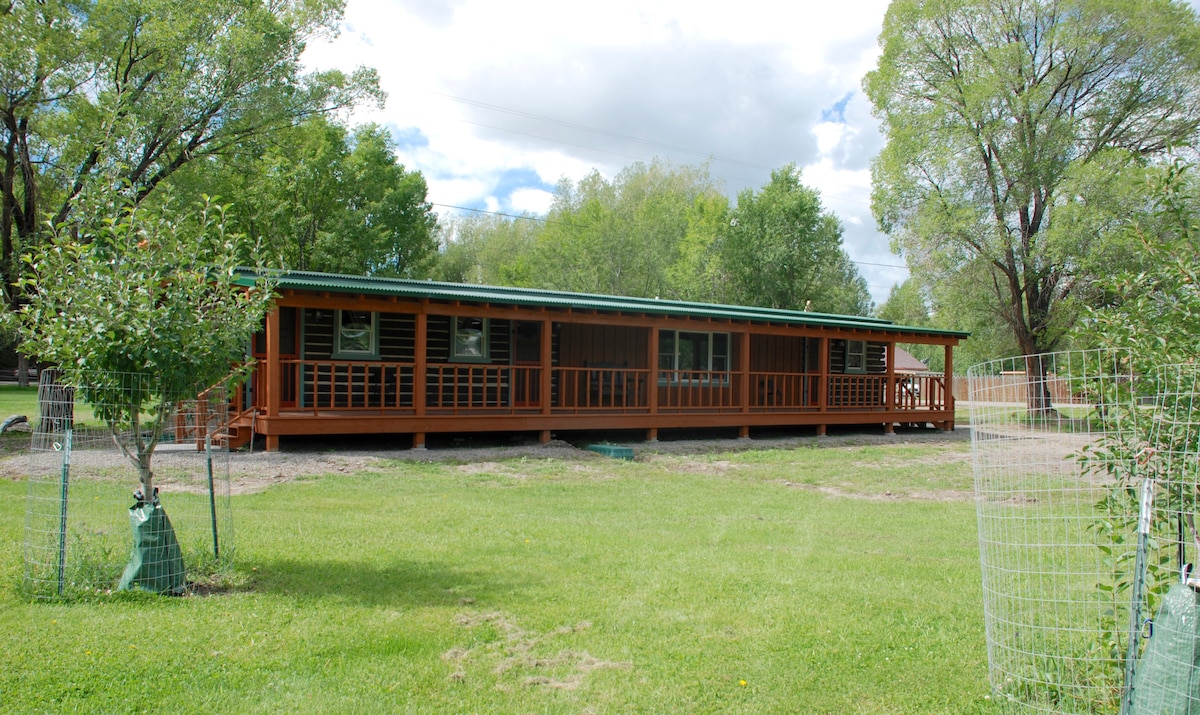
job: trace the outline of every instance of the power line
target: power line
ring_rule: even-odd
[[[718,155],[711,153],[589,126],[479,101],[439,92],[430,92],[436,96],[470,106],[560,126],[692,155],[718,162],[731,164],[769,172],[774,171],[773,167]],[[461,123],[538,139],[544,141],[640,161],[645,157],[584,145],[535,133],[501,127],[460,118]],[[868,206],[869,202],[829,193],[827,198]],[[753,183],[752,179],[713,172],[715,176],[738,182]],[[851,189],[861,189],[862,187],[836,182],[829,182],[833,185]]]
[[[488,110],[522,117],[555,125],[656,147],[707,158],[725,163],[729,163],[771,172],[772,167],[762,165],[737,159],[719,156],[711,153],[633,136],[523,111],[438,92],[432,94],[460,103]]]

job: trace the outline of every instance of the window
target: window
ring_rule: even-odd
[[[489,359],[488,340],[488,320],[484,318],[456,317],[453,320],[452,359],[463,361],[485,361]]]
[[[344,358],[378,358],[377,335],[377,314],[369,311],[353,310],[337,310],[335,314],[335,357]]]
[[[866,372],[866,345],[865,341],[857,340],[848,340],[846,343],[845,373],[862,373]]]
[[[659,370],[671,372],[670,381],[709,380],[709,372],[725,372],[729,370],[730,335],[726,333],[690,332],[662,330],[659,337]],[[718,380],[725,381],[727,376],[719,376]]]

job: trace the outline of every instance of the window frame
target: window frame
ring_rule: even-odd
[[[658,365],[659,377],[657,381],[660,386],[686,384],[710,385],[714,383],[720,386],[728,386],[730,382],[732,351],[732,332],[662,329],[659,333]],[[705,358],[706,368],[679,368],[681,344],[684,342],[679,339],[680,334],[701,335],[707,336],[707,354]],[[726,367],[722,370],[713,370],[714,358],[719,355],[723,359]],[[724,336],[724,353],[719,353],[715,349],[717,336]],[[687,373],[705,373],[705,377],[681,379],[681,375]],[[671,352],[663,352],[664,342],[671,342]],[[714,382],[712,372],[718,372],[722,374]],[[664,358],[669,358],[671,366],[663,366]]]
[[[485,317],[463,316],[452,316],[451,323],[450,350],[449,361],[454,362],[485,363],[490,362],[490,319]],[[479,332],[480,350],[479,355],[465,354],[459,354],[459,335],[465,331],[460,328],[460,321],[476,321],[480,321],[481,327]]]
[[[334,314],[334,343],[331,358],[341,360],[379,360],[379,315],[376,311],[335,309]],[[362,313],[370,316],[369,339],[370,344],[369,349],[364,350],[351,348],[343,345],[343,317],[344,313]]]
[[[865,374],[867,371],[867,340],[846,340],[844,374]],[[858,366],[852,366],[851,360],[852,355],[858,356]],[[857,344],[858,350],[852,349]]]

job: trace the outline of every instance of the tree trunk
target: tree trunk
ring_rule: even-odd
[[[17,376],[16,376],[18,387],[29,387],[29,360],[27,355],[23,353],[18,353]]]
[[[1052,397],[1049,389],[1048,376],[1048,363],[1047,356],[1042,354],[1026,355],[1027,399],[1027,405],[1031,414],[1049,416],[1055,413],[1052,403]]]
[[[73,427],[74,388],[61,384],[62,371],[56,368],[42,370],[38,391],[39,422],[36,429],[42,433],[62,433]]]

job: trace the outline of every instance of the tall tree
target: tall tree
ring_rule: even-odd
[[[390,133],[376,125],[362,125],[352,132],[324,117],[311,117],[295,127],[285,128],[260,141],[248,142],[220,164],[198,163],[176,179],[192,196],[213,195],[236,202],[230,213],[241,230],[261,238],[290,269],[400,277],[426,277],[437,252],[437,217],[427,199],[427,186],[421,173],[408,171],[398,162]]]
[[[540,231],[534,277],[540,287],[588,292],[649,297],[675,294],[667,272],[680,258],[680,245],[690,229],[697,228],[704,197],[719,196],[718,187],[705,167],[676,166],[657,160],[648,164],[638,163],[626,168],[611,181],[594,171],[576,184],[566,179],[560,183],[544,229]]]
[[[793,164],[772,172],[771,181],[759,191],[749,189],[742,191],[721,239],[719,249],[723,268],[728,273],[726,299],[730,302],[784,309],[809,309],[822,312],[865,315],[871,307],[866,284],[842,248],[842,226],[837,218],[822,207],[818,192],[803,185],[799,171]]]
[[[46,225],[70,222],[81,202],[103,203],[111,197],[112,181],[124,186],[137,203],[190,162],[222,154],[244,142],[315,115],[329,113],[367,99],[382,100],[373,70],[360,69],[350,76],[336,71],[303,75],[299,59],[307,38],[334,32],[344,7],[341,0],[290,1],[234,0],[189,3],[178,0],[14,0],[0,7],[0,170],[0,250],[6,287],[16,278],[15,257],[36,244]],[[14,306],[19,297],[10,291],[7,301]]]
[[[539,234],[544,224],[542,220],[531,216],[512,217],[481,213],[454,219],[445,226],[445,244],[434,271],[436,279],[453,282],[524,287],[536,286],[532,267]]]
[[[867,75],[864,85],[886,134],[888,144],[872,166],[874,214],[915,271],[946,272],[986,268],[984,280],[996,316],[1008,327],[1023,353],[1034,354],[1056,350],[1074,319],[1066,301],[1087,281],[1085,254],[1091,244],[1054,227],[1074,206],[1089,201],[1086,181],[1075,185],[1080,194],[1063,190],[1070,177],[1086,176],[1088,165],[1103,160],[1109,168],[1133,166],[1161,156],[1175,146],[1194,143],[1200,123],[1200,31],[1195,14],[1181,3],[1162,0],[894,0],[885,18],[879,67]],[[1049,409],[1049,394],[1032,380],[1030,409]],[[1032,376],[1045,375],[1041,362],[1028,365]],[[1056,236],[1070,241],[1070,251],[1056,244]]]

